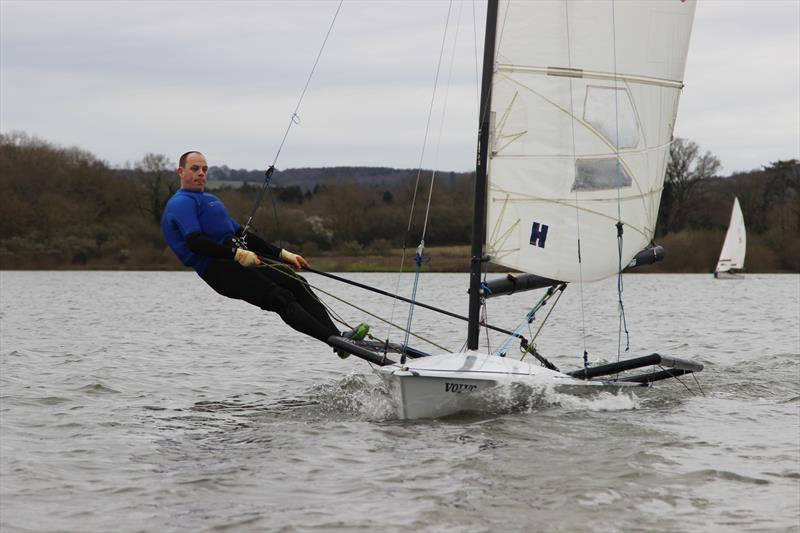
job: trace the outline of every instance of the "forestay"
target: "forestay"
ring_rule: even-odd
[[[560,281],[598,280],[619,272],[620,259],[623,266],[652,241],[678,104],[695,6],[695,0],[609,1],[501,1],[498,19],[497,48],[491,105],[491,133],[485,249],[494,263]],[[616,223],[622,221],[624,232],[621,259],[618,252]]]
[[[746,234],[743,215],[740,205],[737,198],[735,197],[729,226],[715,272],[725,272],[734,269],[743,269],[746,250]]]

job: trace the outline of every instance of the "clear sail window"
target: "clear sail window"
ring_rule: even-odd
[[[631,176],[627,172],[623,166],[618,164],[618,160],[614,158],[577,159],[575,165],[575,180],[572,186],[572,191],[589,191],[622,188],[631,186],[632,182]]]
[[[613,146],[619,149],[635,148],[640,140],[634,108],[627,90],[619,88],[596,86],[587,86],[583,120],[590,124]]]

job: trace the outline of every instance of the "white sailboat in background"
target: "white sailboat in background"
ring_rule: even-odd
[[[380,366],[376,371],[389,387],[403,419],[444,416],[464,410],[480,409],[481,396],[497,385],[510,384],[588,389],[636,387],[702,370],[701,364],[655,354],[598,366],[585,365],[575,372],[562,372],[543,357],[523,335],[539,309],[569,284],[596,281],[616,275],[626,267],[655,261],[651,246],[678,105],[695,7],[695,0],[489,1],[485,42],[472,253],[466,351],[429,355],[402,345],[400,361],[390,360],[389,344],[382,353],[379,344],[368,346],[332,336],[329,343]],[[544,287],[551,287],[513,333],[483,324],[479,312],[490,297]],[[493,354],[480,350],[478,339],[482,326],[510,333],[507,341]],[[481,283],[488,261],[524,273]],[[528,359],[506,357],[511,342],[518,342]],[[647,373],[624,377],[619,372],[649,366]]]
[[[746,230],[742,211],[737,197],[735,197],[730,221],[723,246],[714,273],[714,277],[718,279],[743,279],[743,274],[736,272],[744,268],[744,264],[746,252]]]

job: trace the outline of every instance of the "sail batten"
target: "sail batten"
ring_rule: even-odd
[[[636,83],[655,85],[681,89],[684,85],[682,81],[641,76],[631,75],[622,73],[591,71],[567,67],[559,67],[549,66],[545,67],[537,66],[529,66],[506,64],[498,64],[496,68],[498,72],[520,73],[541,74],[549,76],[554,76],[618,81]]]
[[[598,280],[615,274],[652,241],[680,94],[695,4],[695,0],[650,0],[644,3],[622,0],[543,0],[535,2],[501,1],[492,91],[491,110],[492,117],[488,179],[486,253],[500,265],[559,281]],[[620,258],[616,225],[623,223],[622,254]],[[578,263],[578,239],[582,258]]]

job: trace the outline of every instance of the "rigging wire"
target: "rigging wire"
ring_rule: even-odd
[[[484,303],[481,308],[481,314],[480,316],[481,324],[489,324],[488,313],[488,308],[485,304],[485,298]],[[491,353],[491,341],[489,332],[489,328],[484,328],[485,335],[486,337],[487,353]]]
[[[621,194],[622,174],[620,156],[619,95],[619,87],[617,57],[616,22],[615,0],[611,1],[612,20],[612,42],[614,79],[615,129],[615,148],[617,179],[617,222],[615,226],[617,233],[618,257],[617,287],[618,299],[618,311],[619,315],[617,361],[621,356],[622,335],[623,329],[626,337],[626,344],[625,351],[629,351],[630,343],[630,337],[626,320],[622,296],[623,290],[622,269],[623,235],[624,231],[621,216]]]
[[[690,387],[683,382],[678,375],[673,375],[670,368],[666,368],[661,365],[657,365],[659,369],[668,373],[669,373],[671,378],[677,381],[690,393],[694,394]],[[705,394],[696,375],[692,371],[690,374],[694,380],[702,396],[705,396]]]
[[[447,16],[434,80],[434,85],[428,112],[418,168],[407,228],[403,238],[403,243],[400,267],[397,278],[396,288],[395,292],[399,294],[400,279],[403,273],[404,266],[409,237],[411,232],[415,207],[422,171],[422,167],[427,141],[436,95],[447,36],[452,8],[452,0],[449,1]],[[408,324],[409,328],[406,329],[406,340],[408,337],[410,327],[411,315],[413,312],[413,304],[409,311]],[[421,261],[420,254],[417,254],[417,270],[419,270]],[[393,302],[391,316],[393,320],[396,302]],[[387,332],[387,342],[388,340],[392,329]],[[415,280],[415,291],[417,281]]]
[[[456,47],[458,43],[459,29],[463,4],[459,3],[459,9],[456,21],[456,25],[452,53],[450,58],[450,62],[447,81],[445,86],[446,88],[442,105],[442,111],[436,147],[428,197],[421,238],[421,243],[424,247],[424,239],[426,235],[427,226],[429,218],[434,186],[438,167],[439,155],[444,129],[448,99],[456,53]]]
[[[415,258],[416,260],[416,267],[411,299],[415,300],[418,287],[418,281],[420,276],[422,263],[427,259],[424,257],[425,239],[436,178],[440,150],[444,129],[449,93],[456,53],[456,47],[458,43],[459,28],[463,4],[459,3],[459,9],[456,21],[455,34],[453,40],[453,49],[451,54],[447,80],[445,87],[439,130],[434,158],[433,169],[431,175],[430,184],[420,240]],[[414,307],[413,302],[409,307],[406,331],[406,337],[403,344],[408,346],[408,333],[411,329]],[[422,161],[420,161],[420,168],[421,170]],[[401,363],[405,361],[401,357]]]
[[[242,235],[242,241],[245,238],[254,218],[265,192],[269,187],[278,159],[291,129],[293,125],[300,123],[300,118],[298,114],[301,105],[333,28],[335,22],[341,9],[344,0],[340,0],[322,43],[313,65],[288,124],[278,148],[271,164],[265,172],[265,179],[254,206],[246,223],[243,228]],[[275,211],[276,225],[277,223],[277,212]],[[273,209],[275,207],[273,197]]]
[[[521,346],[535,346],[535,340],[538,336],[553,310],[557,304],[566,287],[566,283],[561,283],[556,285],[551,286],[535,305],[531,309],[513,332],[502,344],[496,353],[501,356],[505,356],[510,348],[512,342],[516,339],[521,339]],[[538,329],[535,335],[532,333],[531,326],[537,312],[546,305],[552,296],[557,291],[559,293]],[[528,340],[524,338],[521,333],[526,326],[531,336]]]
[[[581,226],[578,188],[576,186],[575,191],[575,207],[577,238],[577,256],[578,264],[580,305],[581,317],[581,334],[583,345],[583,360],[584,368],[588,367],[588,358],[585,307],[582,264],[581,245]],[[575,118],[574,101],[573,78],[569,76],[570,98],[570,120],[573,161],[577,159],[575,128]],[[569,3],[564,3],[567,40],[567,52],[568,68],[572,69],[571,39],[569,13]]]
[[[558,295],[545,316],[534,335],[530,329],[530,325],[533,320],[533,315],[528,323],[529,332],[531,333],[531,338],[520,359],[521,362],[528,353],[531,353],[541,361],[542,361],[541,355],[537,356],[535,340],[542,330],[559,301],[567,285],[563,284],[558,287]],[[551,365],[553,364],[544,364],[549,368],[557,371],[559,370]],[[551,296],[552,292],[548,290],[547,299]],[[547,302],[543,299],[542,305]]]

